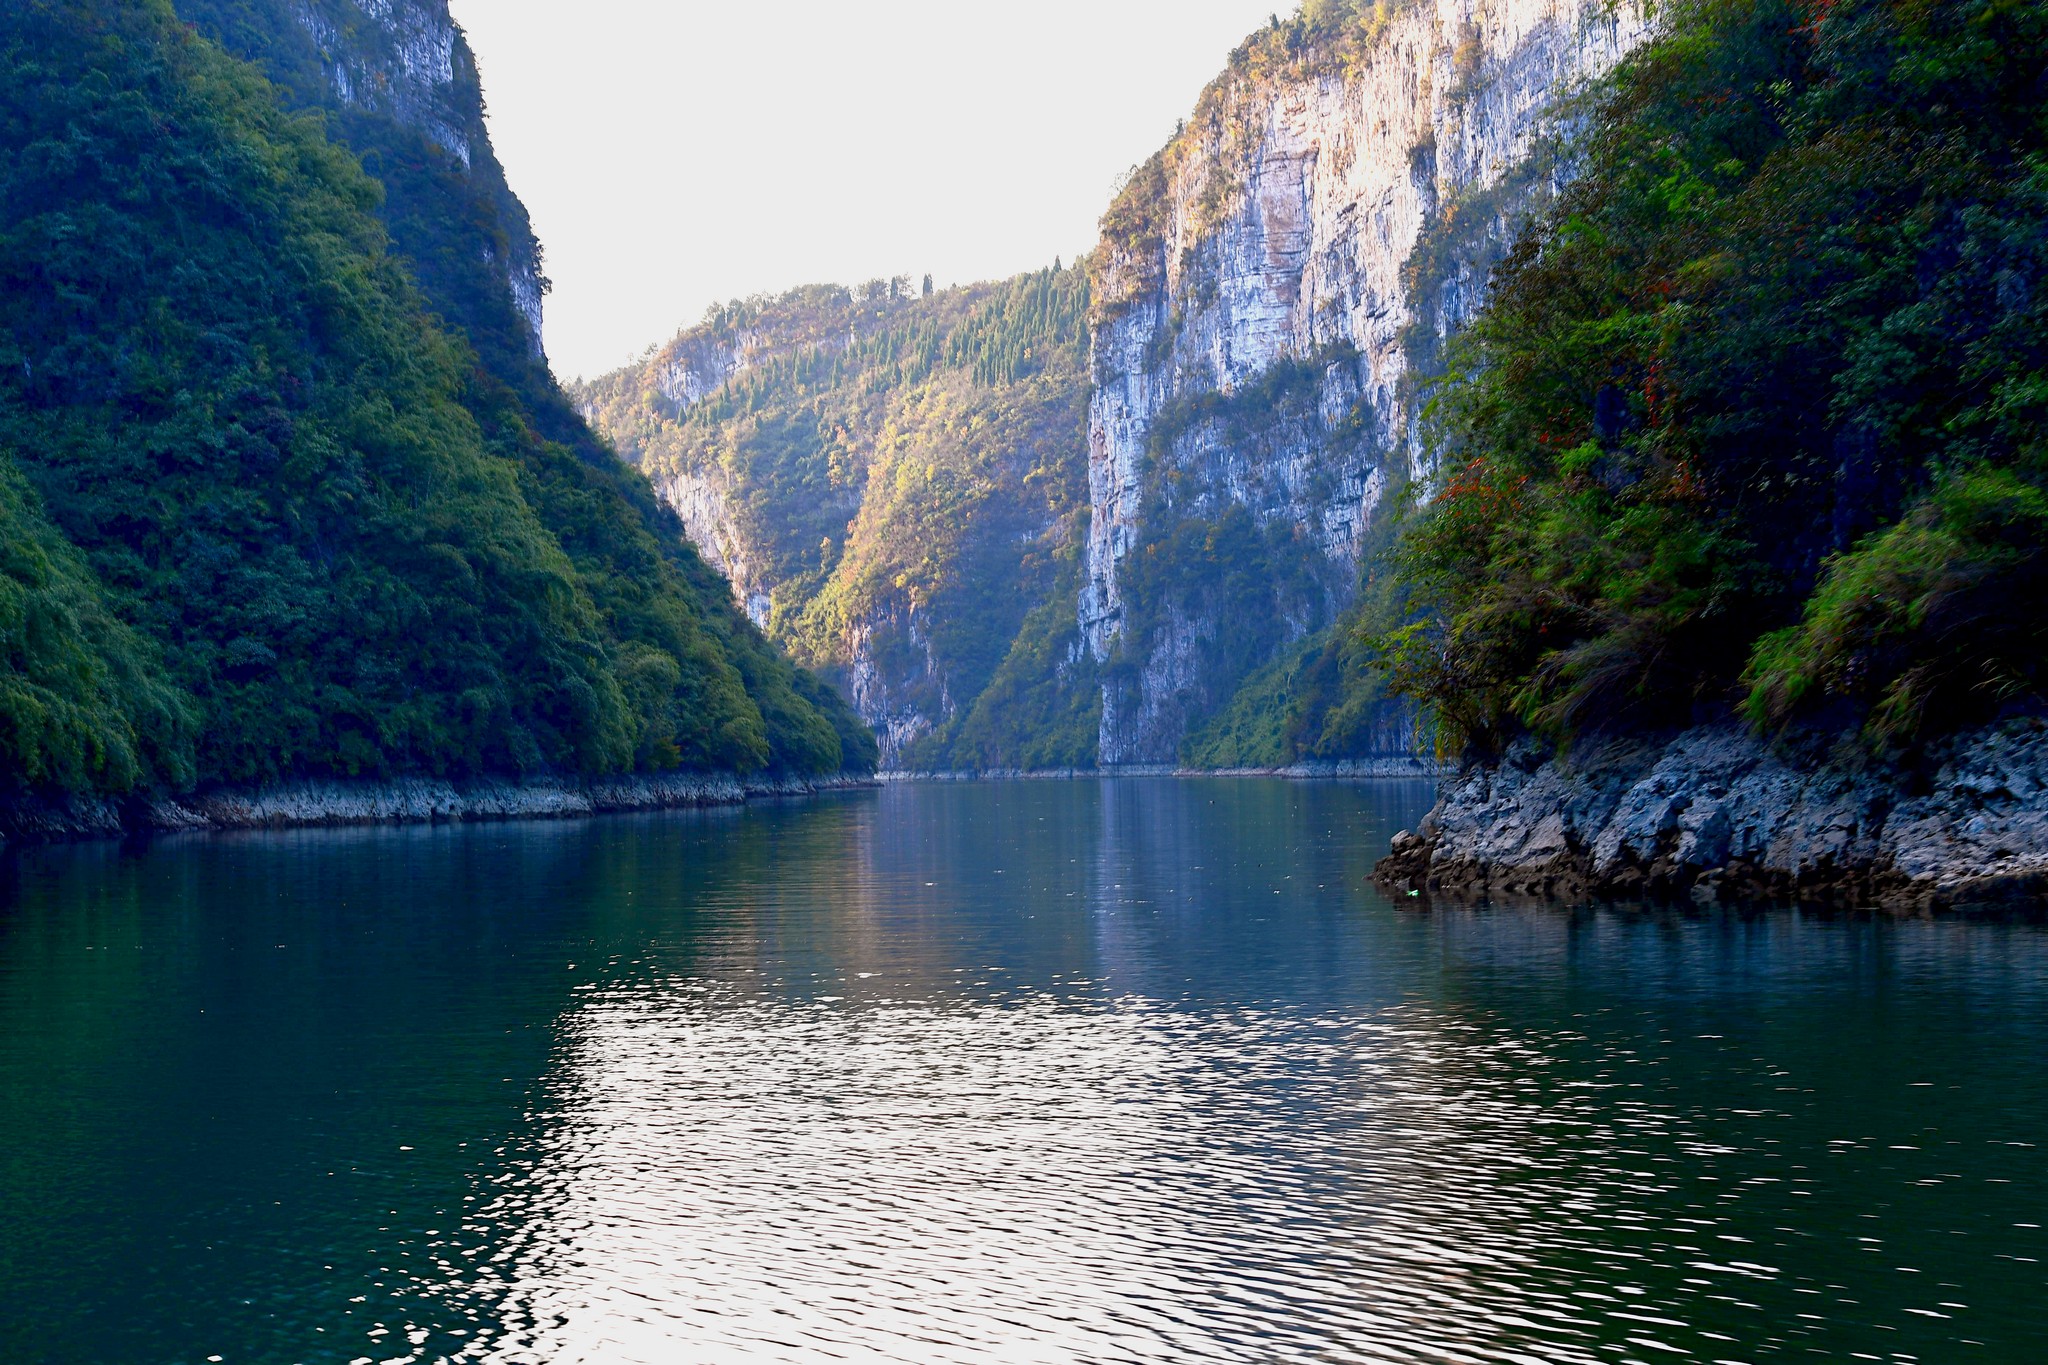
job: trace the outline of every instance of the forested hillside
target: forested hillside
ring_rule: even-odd
[[[901,278],[852,289],[816,287],[726,306],[639,363],[579,389],[585,410],[684,516],[692,536],[729,574],[757,621],[804,662],[837,672],[882,736],[886,764],[914,768],[1091,767],[1099,696],[1078,642],[1074,605],[1086,508],[1086,274],[1080,267],[1050,269],[1001,283],[932,293]]]
[[[0,572],[0,773],[10,793],[122,791],[321,775],[604,773],[672,767],[817,773],[863,762],[872,742],[824,685],[790,668],[731,607],[724,586],[675,535],[643,482],[605,458],[534,365],[529,334],[449,331],[430,312],[462,327],[461,288],[427,300],[377,215],[398,201],[259,73],[200,38],[162,0],[27,0],[0,13],[0,507],[8,524]]]
[[[6,743],[18,787],[97,792],[321,774],[614,772],[632,769],[1053,768],[1175,761],[1214,766],[1400,756],[1421,715],[1444,751],[1486,756],[1530,731],[1555,742],[1722,717],[1853,730],[1895,746],[2041,700],[2042,509],[2043,19],[2003,0],[1703,0],[1641,13],[1585,0],[1513,0],[1482,13],[1320,2],[1248,39],[1168,148],[1132,171],[1089,261],[957,290],[899,278],[734,302],[633,365],[564,394],[541,355],[539,250],[490,150],[473,62],[440,1],[40,0],[8,11],[0,366]]]
[[[995,346],[1045,368],[1013,380],[965,364],[967,312],[1032,280],[927,299],[906,280],[735,305],[579,398],[682,515],[694,541],[729,572],[754,618],[812,662],[842,668],[862,714],[883,731],[885,764],[916,767],[1279,766],[1305,760],[1411,763],[1417,740],[1413,706],[1388,693],[1370,638],[1399,614],[1401,590],[1380,565],[1419,452],[1412,421],[1443,343],[1484,299],[1487,272],[1553,182],[1555,107],[1642,36],[1640,8],[1594,0],[1532,0],[1425,7],[1321,0],[1247,38],[1169,145],[1134,168],[1102,220],[1102,242],[1069,286],[1050,354],[1019,338]]]
[[[1666,34],[1622,67],[1607,88],[1583,149],[1583,172],[1513,254],[1442,403],[1442,475],[1400,559],[1425,614],[1386,640],[1398,682],[1434,708],[1447,746],[1486,756],[1527,730],[1557,741],[1741,713],[1759,727],[1859,728],[1878,746],[1907,744],[2011,710],[2039,710],[2048,642],[2040,607],[2048,597],[2048,292],[2048,9],[1998,0],[1707,0],[1671,9]]]
[[[289,107],[323,110],[330,135],[356,152],[383,191],[375,211],[436,316],[468,341],[486,372],[517,392],[532,424],[549,438],[573,445],[590,441],[556,387],[542,354],[541,309],[548,282],[525,208],[508,184],[485,127],[480,73],[443,0],[181,0],[172,0],[179,16],[233,55],[258,65]]]

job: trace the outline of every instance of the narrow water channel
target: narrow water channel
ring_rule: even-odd
[[[569,823],[275,834],[13,851],[0,860],[0,1359],[17,1362],[1187,1362],[2038,1361],[2048,1346],[2048,933],[2036,924],[1538,907],[1454,910],[1390,904],[1367,884],[1372,859],[1430,800],[1419,784],[1140,780],[905,787],[774,807]]]

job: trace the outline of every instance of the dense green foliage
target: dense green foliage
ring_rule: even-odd
[[[1394,571],[1387,551],[1400,523],[1388,516],[1377,526],[1362,591],[1329,627],[1292,646],[1246,677],[1226,706],[1189,734],[1180,751],[1183,763],[1202,768],[1266,768],[1412,754],[1418,743],[1415,709],[1394,695],[1380,662],[1379,637],[1403,625],[1409,615],[1408,593]]]
[[[642,478],[620,468],[615,454],[576,412],[549,369],[507,282],[524,272],[543,292],[547,287],[525,209],[508,185],[485,130],[479,73],[459,31],[450,52],[451,83],[436,89],[423,109],[379,87],[408,61],[391,34],[351,0],[177,0],[178,13],[235,53],[260,63],[293,105],[325,109],[330,129],[361,156],[385,192],[377,212],[433,312],[474,347],[477,359],[464,400],[482,423],[492,452],[528,467],[528,491],[543,522],[563,538],[615,630],[630,642],[687,663],[691,646],[673,623],[698,616],[762,713],[771,768],[808,773],[841,762],[855,772],[874,768],[875,737],[836,692],[793,668],[736,609],[728,590],[695,554],[677,521]],[[340,100],[329,64],[338,57],[352,65],[356,100]],[[675,696],[682,715],[694,706],[687,686]],[[459,159],[438,139],[453,136],[465,149]],[[315,42],[315,27],[332,37]]]
[[[403,51],[383,8],[353,0],[172,0],[180,17],[237,57],[258,64],[290,107],[322,110],[330,135],[357,153],[384,192],[375,210],[435,316],[473,348],[483,370],[515,393],[525,421],[550,440],[567,444],[594,464],[605,454],[558,389],[508,282],[524,275],[543,293],[548,287],[526,210],[507,183],[484,124],[480,77],[466,42],[457,31],[449,51],[448,82],[426,89],[420,76],[406,74],[420,59]]]
[[[32,0],[0,17],[0,447],[9,531],[6,702],[7,773],[18,784],[84,791],[317,774],[599,772],[668,767],[836,769],[857,726],[729,612],[724,592],[691,554],[662,546],[644,483],[536,434],[530,404],[429,319],[406,266],[386,250],[381,187],[311,118],[289,114],[263,77],[193,35],[160,0]]]
[[[1094,760],[1096,698],[1080,663],[1073,605],[1086,497],[1085,269],[1041,270],[1004,283],[914,296],[906,281],[876,281],[856,291],[820,286],[725,306],[647,362],[590,383],[579,396],[602,428],[659,484],[690,478],[717,489],[724,548],[743,590],[765,599],[769,633],[815,667],[845,670],[859,648],[874,664],[868,700],[877,710],[938,721],[906,742],[898,761],[915,767],[1084,767]],[[674,375],[692,364],[736,372],[691,404],[670,396]]]
[[[1665,34],[1622,66],[1594,116],[1578,177],[1511,256],[1441,406],[1444,472],[1403,558],[1432,615],[1388,637],[1396,682],[1435,705],[1449,743],[1488,751],[1525,728],[1563,740],[1597,729],[1678,723],[1740,707],[1761,724],[1806,717],[1868,723],[1875,738],[1899,741],[2038,699],[2048,640],[2037,611],[2044,579],[2048,315],[2048,105],[2041,82],[2048,46],[2048,9],[2004,0],[1703,0],[1665,13]]]
[[[1097,666],[1081,639],[1075,608],[1080,586],[1080,545],[1074,542],[1058,551],[1050,593],[1025,616],[1003,660],[958,727],[946,755],[950,766],[969,771],[1090,769],[1097,763],[1102,701]]]
[[[10,795],[36,789],[128,791],[150,773],[186,776],[191,714],[183,699],[159,679],[157,661],[147,643],[111,615],[88,566],[41,514],[36,498],[12,468],[0,468],[0,775],[0,791]]]

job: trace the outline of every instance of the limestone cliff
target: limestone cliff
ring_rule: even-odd
[[[1479,308],[1491,266],[1554,185],[1570,96],[1645,36],[1640,12],[1584,0],[1452,0],[1397,7],[1319,0],[1247,41],[1171,145],[1133,173],[1103,219],[1103,245],[1087,262],[1087,329],[1048,326],[1021,388],[976,377],[957,401],[933,401],[1007,323],[969,317],[1018,283],[911,299],[906,280],[736,304],[577,396],[585,411],[654,482],[702,552],[730,576],[749,616],[808,659],[837,668],[894,767],[1280,766],[1407,757],[1415,736],[1404,706],[1377,700],[1378,678],[1340,621],[1360,604],[1363,570],[1423,452],[1414,418],[1444,341]]]
[[[535,354],[543,352],[543,301],[546,285],[541,273],[540,249],[522,206],[505,182],[486,133],[480,79],[472,52],[444,0],[338,0],[328,0],[324,8],[300,3],[293,11],[314,42],[336,100],[345,106],[383,115],[422,134],[461,165],[485,189],[498,212],[498,237],[484,246],[488,261],[500,272],[527,327]],[[368,24],[354,22],[353,8]]]
[[[1089,452],[1090,524],[1078,622],[1105,676],[1098,751],[1103,765],[1171,762],[1191,727],[1224,706],[1249,675],[1286,646],[1330,624],[1353,597],[1378,518],[1424,457],[1416,420],[1420,383],[1439,362],[1441,343],[1479,307],[1491,266],[1558,173],[1551,143],[1570,94],[1645,36],[1640,10],[1577,0],[1443,0],[1359,11],[1327,3],[1248,42],[1173,143],[1134,174],[1104,221],[1105,240],[1095,256]]]
[[[179,14],[236,55],[259,65],[296,103],[331,111],[333,128],[387,187],[384,217],[398,245],[443,316],[472,336],[486,362],[519,388],[520,370],[543,366],[543,257],[524,206],[510,188],[488,137],[481,83],[474,55],[444,0],[176,0]]]
[[[623,457],[647,475],[701,554],[730,580],[737,600],[757,626],[768,628],[776,591],[823,566],[813,562],[823,539],[842,540],[857,511],[868,462],[865,455],[838,448],[845,424],[777,411],[762,419],[763,405],[805,406],[813,377],[848,360],[848,348],[891,332],[920,310],[907,289],[880,282],[855,289],[803,287],[776,298],[739,301],[711,309],[705,319],[625,368],[581,385],[573,395],[585,417],[605,433]],[[747,377],[761,381],[735,414],[739,422],[705,424],[704,404]]]

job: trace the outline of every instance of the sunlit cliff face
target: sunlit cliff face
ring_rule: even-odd
[[[1560,101],[1645,38],[1642,10],[1562,0],[1447,1],[1388,9],[1378,40],[1346,66],[1311,55],[1281,74],[1227,76],[1165,158],[1163,179],[1148,191],[1141,175],[1128,193],[1156,193],[1156,239],[1105,242],[1098,254],[1090,439],[1088,576],[1078,609],[1088,648],[1102,661],[1118,650],[1139,665],[1133,680],[1106,689],[1099,752],[1104,764],[1171,761],[1190,718],[1178,698],[1202,690],[1202,646],[1228,627],[1193,599],[1168,605],[1149,639],[1129,639],[1123,560],[1158,528],[1148,520],[1169,503],[1174,514],[1213,518],[1224,505],[1244,506],[1260,524],[1295,527],[1327,600],[1302,606],[1295,635],[1320,627],[1352,590],[1364,538],[1391,487],[1412,477],[1422,456],[1413,368],[1433,364],[1441,341],[1477,312],[1492,264],[1552,183],[1543,140],[1559,129]],[[1183,420],[1193,399],[1243,392],[1284,363],[1308,367],[1320,396],[1301,413],[1239,414],[1235,422]]]
[[[1274,66],[1241,61],[1217,83],[1150,177],[1141,168],[1105,223],[1140,196],[1151,230],[1134,239],[1112,231],[1093,257],[1092,365],[1071,381],[1088,417],[1036,463],[1060,466],[1090,517],[1039,529],[1086,562],[1057,592],[1064,628],[1049,689],[1102,700],[1100,726],[1085,720],[1102,765],[1175,763],[1184,737],[1228,704],[1249,668],[1328,625],[1352,603],[1376,526],[1422,458],[1415,373],[1437,364],[1439,343],[1477,310],[1491,266],[1553,181],[1545,137],[1559,128],[1560,101],[1643,38],[1640,12],[1568,0],[1522,0],[1487,6],[1450,1],[1386,8],[1348,43],[1306,48]],[[758,623],[769,623],[791,574],[763,542],[813,509],[763,501],[734,470],[706,460],[672,468],[635,456],[646,436],[762,366],[778,347],[758,327],[700,327],[630,368],[631,390],[605,380],[607,411],[589,410],[630,458],[640,458],[700,549],[732,578],[738,598]],[[931,761],[919,742],[946,729],[977,697],[928,645],[959,622],[900,603],[863,605],[837,636],[835,659],[864,719],[880,733],[884,767]],[[1199,567],[1164,562],[1151,589],[1134,589],[1127,559],[1188,522],[1212,524],[1236,510],[1276,545],[1274,563],[1246,571],[1270,579],[1262,639],[1224,668],[1213,657],[1244,624],[1204,592]],[[1394,715],[1383,728],[1390,753],[1411,743]],[[926,529],[882,516],[885,533],[915,539]],[[849,333],[803,337],[828,350]]]

